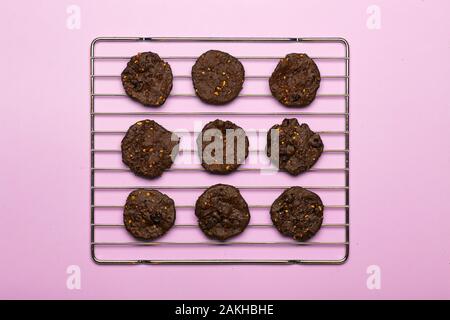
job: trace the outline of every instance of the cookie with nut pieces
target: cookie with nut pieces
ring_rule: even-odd
[[[284,119],[281,124],[274,125],[267,133],[267,155],[271,160],[273,164],[283,171],[295,176],[307,171],[318,161],[324,149],[324,145],[319,134],[312,131],[306,123],[300,125],[297,119],[292,118],[290,119]]]
[[[180,139],[176,134],[166,129],[153,120],[146,120],[139,121],[130,127],[123,139],[121,144],[122,160],[130,169],[134,174],[148,178],[156,178],[163,174],[163,172],[171,167],[178,152],[179,141]]]
[[[146,52],[142,53],[139,53],[131,58],[121,75],[122,83],[126,93],[128,96],[146,106],[150,106],[157,107],[162,105],[170,94],[173,84],[173,77],[170,65],[161,59],[158,54],[151,52]]]
[[[231,185],[217,184],[208,188],[198,199],[195,206],[195,213],[198,219],[198,223],[204,234],[210,238],[223,241],[235,236],[243,232],[247,226],[250,220],[250,214],[248,206],[245,200],[240,193],[238,189]]]
[[[284,235],[292,238],[298,241],[306,241],[315,235],[322,226],[324,206],[319,196],[315,193],[301,187],[296,186],[285,190],[273,203],[270,210],[271,219],[274,225],[279,232]]]
[[[238,169],[239,166],[245,162],[249,152],[249,140],[244,130],[233,122],[217,119],[205,125],[197,139],[197,143],[200,156],[202,163],[202,167],[210,173],[219,174],[228,174]]]
[[[174,224],[176,216],[176,213],[174,201],[168,196],[154,189],[139,189],[131,192],[127,198],[124,208],[123,220],[126,230],[136,238],[142,240],[152,240],[160,237],[166,233]]]
[[[243,87],[245,75],[244,67],[239,60],[228,53],[216,50],[209,50],[201,55],[192,67],[192,80],[196,95],[203,101],[208,104],[221,105],[228,103],[235,99],[239,94]]]

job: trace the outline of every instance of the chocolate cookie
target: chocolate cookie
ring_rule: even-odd
[[[171,167],[178,151],[179,137],[175,134],[167,130],[153,120],[143,120],[136,123],[129,128],[121,143],[122,157],[123,162],[129,167],[131,171],[140,176],[150,178],[154,178],[159,176],[167,169]]]
[[[197,139],[197,143],[203,168],[212,173],[219,174],[227,174],[234,171],[244,162],[248,155],[249,140],[244,130],[240,127],[230,121],[224,121],[217,119],[216,120],[208,123],[203,129]],[[230,137],[235,139],[227,139],[227,132]],[[231,144],[228,147],[227,151],[227,144]],[[218,142],[215,138],[219,138]]]
[[[273,96],[279,101],[286,106],[299,107],[307,106],[315,99],[317,90],[319,89],[321,79],[319,70],[314,61],[305,54],[292,53],[281,59],[271,76],[269,80],[269,85]]]
[[[198,219],[198,223],[202,231],[210,238],[223,241],[235,236],[244,231],[248,224],[250,219],[250,215],[248,206],[238,189],[229,185],[217,184],[207,189],[198,199],[195,208],[195,213]]]
[[[143,53],[139,53],[131,58],[121,75],[122,83],[127,95],[143,104],[143,105],[156,107],[162,105],[170,94],[172,87],[173,77],[170,65],[162,60],[156,53],[148,52]]]
[[[274,125],[267,134],[267,154],[271,159],[272,163],[278,165],[279,169],[287,172],[293,175],[297,175],[308,170],[317,162],[323,151],[324,146],[319,134],[313,132],[307,124],[299,124],[296,118],[291,119],[284,119],[281,125]],[[272,152],[272,147],[276,148],[276,141],[274,141],[274,146],[272,146],[272,141],[271,134],[278,134],[278,142],[279,152]]]
[[[292,237],[294,240],[301,241],[305,241],[309,239],[317,233],[322,225],[323,217],[323,205],[320,197],[316,194],[310,191],[300,187],[292,187],[285,190],[273,203],[270,210],[272,222],[280,233],[286,236]]]
[[[174,224],[176,213],[174,202],[170,197],[156,190],[150,189],[138,189],[130,193],[126,201],[123,218],[126,229],[136,238],[144,240],[153,240],[165,234]]]
[[[215,50],[210,50],[200,56],[192,68],[192,78],[195,91],[198,97],[203,101],[209,104],[221,105],[229,102],[236,98],[242,89],[245,75],[244,68],[239,60],[227,53]]]

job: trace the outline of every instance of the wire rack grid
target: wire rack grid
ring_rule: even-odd
[[[90,216],[90,243],[92,259],[99,264],[310,264],[342,264],[348,259],[350,243],[349,160],[350,153],[349,144],[349,106],[350,58],[348,42],[342,38],[200,38],[174,37],[100,37],[92,41],[90,51],[90,156],[91,165],[90,184],[91,189]],[[104,129],[108,123],[117,123],[116,119],[127,119],[121,122],[132,124],[128,119],[141,116],[168,119],[189,119],[199,117],[249,117],[253,119],[259,119],[263,117],[288,117],[317,118],[319,123],[326,122],[322,119],[343,119],[340,129],[315,130],[322,135],[343,137],[343,147],[325,148],[324,154],[337,154],[343,156],[344,166],[312,168],[309,174],[342,174],[343,178],[342,184],[305,185],[300,175],[286,184],[275,185],[269,182],[246,184],[235,184],[242,192],[247,190],[259,192],[274,191],[280,192],[291,185],[299,185],[312,191],[339,192],[343,193],[343,203],[325,203],[325,215],[334,210],[343,210],[343,221],[335,222],[324,222],[322,229],[338,229],[343,231],[340,240],[299,242],[282,239],[268,240],[264,233],[262,240],[233,240],[225,242],[219,242],[202,239],[194,242],[190,236],[168,240],[141,242],[119,236],[123,240],[115,241],[98,239],[99,230],[118,230],[125,234],[123,223],[98,222],[98,210],[114,210],[119,216],[124,204],[112,203],[109,199],[116,197],[115,192],[127,192],[139,188],[150,188],[178,192],[201,192],[211,184],[195,184],[179,185],[175,183],[140,180],[136,184],[110,182],[97,184],[98,174],[118,174],[133,175],[124,165],[108,166],[97,164],[99,155],[120,157],[120,147],[99,147],[99,137],[121,137],[125,134],[127,126],[122,126],[118,129]],[[326,99],[332,101],[336,99],[343,100],[343,111],[317,109],[312,106],[306,109],[287,109],[281,106],[264,111],[242,111],[242,108],[233,111],[209,106],[193,111],[171,111],[163,109],[149,109],[139,106],[130,111],[122,108],[117,110],[110,106],[112,102],[104,102],[101,111],[97,110],[97,99],[113,100],[127,96],[122,92],[105,93],[96,91],[98,81],[110,81],[120,84],[120,73],[108,74],[97,71],[96,64],[104,62],[118,62],[122,69],[130,58],[130,54],[96,55],[96,48],[99,43],[110,44],[174,44],[181,47],[187,44],[206,44],[212,48],[218,44],[252,46],[256,44],[268,45],[279,44],[326,44],[343,45],[344,55],[331,55],[310,56],[316,61],[338,61],[343,63],[344,74],[321,74],[322,81],[342,81],[344,93],[318,93],[316,100]],[[187,252],[188,257],[180,258],[167,257],[158,259],[145,257],[123,258],[108,251],[99,258],[98,248],[127,248],[137,247],[149,250],[156,248],[171,248],[176,247]],[[277,258],[275,253],[282,248],[307,247],[311,248],[332,247],[341,247],[344,253],[339,257],[312,256],[314,258],[292,257]],[[219,249],[246,247],[242,257],[236,258],[227,253],[211,258],[211,250],[196,258],[190,258],[189,253],[200,251],[203,247]],[[280,54],[271,55],[249,54],[235,54],[238,59],[252,63],[276,62],[284,55]],[[161,55],[163,60],[193,63],[199,55],[173,54]],[[273,99],[270,93],[260,93],[248,92],[244,90],[236,100],[257,99],[269,100]],[[200,174],[203,169],[198,165],[194,167],[181,167],[177,165],[167,171]],[[256,230],[274,230],[272,223],[266,222],[250,223],[249,228]],[[250,174],[260,172],[261,168],[249,167],[243,165],[234,175]],[[262,210],[267,213],[272,203],[249,203],[249,209],[254,210]],[[195,93],[175,92],[168,98],[196,99]],[[192,215],[194,207],[193,202],[179,205],[176,200],[177,217],[179,210],[185,210]],[[263,257],[248,258],[248,248],[263,248]],[[176,224],[173,229],[197,229],[197,225],[190,221]],[[267,80],[271,74],[246,74],[246,80]],[[174,73],[174,81],[190,80],[190,75]],[[181,147],[180,154],[196,154],[195,148]],[[99,204],[99,193],[106,191],[114,193]],[[195,137],[198,131],[189,130],[182,133]],[[262,151],[257,148],[249,151],[256,153]],[[102,125],[98,129],[98,119],[102,119]],[[270,251],[275,257],[265,257]],[[277,177],[286,173],[277,173]],[[115,146],[121,146],[116,141]]]

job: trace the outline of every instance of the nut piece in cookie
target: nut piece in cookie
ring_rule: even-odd
[[[297,119],[293,118],[291,119],[284,119],[281,125],[275,125],[267,132],[267,156],[271,158],[272,163],[278,166],[280,170],[285,171],[292,175],[297,175],[308,170],[317,162],[323,151],[324,146],[322,141],[320,135],[312,131],[307,124],[299,124]],[[272,141],[272,134],[274,137],[274,141]],[[278,141],[275,140],[278,136]]]
[[[243,86],[245,75],[244,67],[239,60],[227,53],[216,50],[210,50],[200,56],[197,60],[192,68],[192,80],[196,95],[203,101],[209,104],[220,105],[228,103],[237,97]]]
[[[291,187],[283,192],[273,203],[270,210],[271,218],[274,225],[280,233],[293,239],[299,241],[305,241],[309,239],[317,233],[322,225],[323,217],[323,211],[324,207],[319,196],[313,192],[300,187]]]
[[[153,240],[165,234],[174,224],[176,216],[176,213],[174,201],[166,195],[154,189],[140,189],[132,191],[127,198],[124,208],[123,220],[127,231],[133,235],[136,238],[143,240]]]
[[[171,167],[178,152],[179,138],[177,135],[166,129],[154,121],[149,119],[137,122],[129,128],[121,143],[122,159],[125,164],[137,175],[149,178],[154,178],[160,176],[167,169]]]
[[[208,171],[215,174],[228,174],[234,171],[243,163],[248,156],[249,140],[244,130],[232,122],[215,119],[217,120],[207,123],[197,138],[197,143],[200,157],[202,161],[203,168]]]
[[[296,107],[303,107],[309,105],[315,99],[317,90],[319,89],[321,79],[319,70],[314,61],[305,54],[292,53],[280,60],[269,80],[269,84],[272,95],[285,106]]]
[[[149,52],[139,53],[131,58],[121,75],[122,83],[126,93],[128,96],[146,106],[150,106],[157,107],[162,105],[166,100],[172,90],[173,77],[170,65],[164,61],[155,53]]]
[[[249,223],[250,218],[249,207],[237,188],[229,185],[217,184],[207,189],[197,200],[195,208],[195,213],[198,219],[198,223],[204,234],[210,238],[223,241],[242,233]]]

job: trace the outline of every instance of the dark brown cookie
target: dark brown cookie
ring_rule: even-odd
[[[321,79],[319,70],[314,61],[305,54],[292,53],[281,59],[271,76],[269,80],[269,85],[273,96],[284,105],[295,107],[303,107],[309,105],[315,99],[317,90],[319,89]]]
[[[162,105],[170,94],[172,87],[173,77],[170,65],[162,60],[156,53],[148,52],[143,53],[139,53],[131,58],[121,75],[122,83],[127,95],[143,104],[143,105],[156,107]]]
[[[317,162],[323,151],[324,146],[319,134],[313,132],[307,124],[299,124],[297,119],[294,118],[290,119],[284,119],[281,125],[275,125],[267,132],[267,154],[271,159],[272,163],[278,165],[279,169],[287,172],[293,175],[297,175],[308,170]],[[279,152],[272,152],[272,147],[276,147],[276,141],[274,141],[274,146],[272,146],[272,141],[271,134],[278,134],[278,140]]]
[[[123,218],[126,229],[136,238],[144,240],[153,240],[165,234],[174,224],[176,216],[176,212],[174,202],[170,197],[156,190],[150,189],[138,189],[130,193],[126,201]]]
[[[286,236],[292,237],[294,240],[301,241],[305,241],[309,239],[317,233],[322,225],[323,217],[323,205],[320,197],[316,194],[310,191],[300,187],[292,187],[285,190],[273,203],[270,210],[272,222],[280,233]]]
[[[178,151],[179,137],[175,134],[167,130],[153,120],[143,120],[136,123],[129,128],[121,143],[122,157],[123,162],[137,175],[149,178],[154,178],[159,176],[167,169],[171,167]]]
[[[212,173],[219,174],[227,174],[234,171],[244,162],[248,155],[249,140],[244,130],[240,127],[230,121],[224,121],[217,119],[216,120],[208,123],[203,129],[197,139],[197,143],[203,168]],[[227,130],[229,135],[233,134],[234,140],[227,140]],[[216,149],[222,151],[221,155],[216,152]],[[228,147],[228,153],[227,150],[227,144],[233,144]],[[221,149],[218,143],[223,144]],[[221,139],[216,143],[216,138]]]
[[[203,101],[209,104],[221,105],[229,102],[236,98],[242,89],[245,75],[244,68],[239,60],[227,53],[215,50],[210,50],[200,56],[192,68],[192,78],[195,91],[198,97]]]
[[[202,231],[210,238],[223,241],[235,236],[244,231],[248,224],[250,219],[250,215],[248,206],[238,189],[229,185],[217,184],[207,189],[198,199],[196,203],[195,210],[199,225]]]

